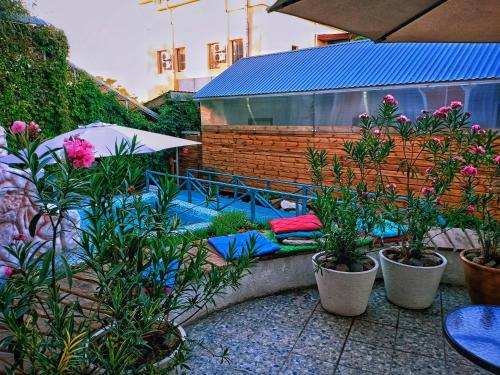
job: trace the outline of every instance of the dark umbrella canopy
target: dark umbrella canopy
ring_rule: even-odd
[[[292,15],[337,28],[378,41],[397,42],[500,42],[500,0],[344,0],[279,0],[267,10],[274,11]]]

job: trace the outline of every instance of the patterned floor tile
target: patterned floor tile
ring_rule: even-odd
[[[396,327],[357,319],[354,323],[349,334],[349,339],[377,346],[382,346],[391,349],[394,347],[397,332]]]
[[[335,368],[335,364],[329,362],[321,361],[317,359],[310,357],[297,354],[292,354],[288,359],[280,373],[284,375],[333,375]]]
[[[422,330],[428,333],[435,334],[442,334],[442,320],[440,304],[433,304],[433,306],[425,310],[411,310],[401,309],[399,317],[399,322],[398,327],[405,329]]]
[[[374,373],[369,371],[346,367],[347,366],[338,366],[335,371],[335,375],[367,375],[374,374]]]
[[[312,357],[324,361],[335,363],[339,357],[345,340],[345,336],[337,335],[333,335],[329,332],[317,329],[306,329],[299,338],[293,350],[294,353]]]
[[[396,350],[394,353],[392,362],[391,375],[405,375],[409,374],[416,375],[445,375],[447,374],[444,360],[430,357],[422,356],[411,353],[402,352]]]
[[[401,351],[408,352],[420,355],[428,356],[444,360],[444,339],[442,335],[430,334],[422,331],[412,330],[398,329],[395,348]]]
[[[380,374],[388,374],[390,370],[393,350],[378,346],[371,345],[356,341],[348,340],[345,346],[338,365],[368,372],[369,371]]]
[[[311,316],[307,324],[306,329],[312,329],[321,330],[328,333],[341,337],[345,337],[349,330],[353,320],[352,318],[344,317],[332,314],[327,312],[319,305],[318,306]]]

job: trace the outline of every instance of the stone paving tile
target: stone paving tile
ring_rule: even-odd
[[[430,334],[422,331],[412,330],[398,329],[395,348],[399,350],[412,353],[436,358],[440,359],[444,359],[444,337],[440,334]]]
[[[322,361],[308,356],[304,356],[299,354],[292,354],[288,359],[283,368],[281,369],[280,374],[287,375],[333,375],[335,370],[335,364],[333,363]]]
[[[324,330],[316,329],[305,329],[299,338],[293,350],[294,353],[308,356],[324,361],[335,363],[339,357],[345,340],[345,335],[335,335],[329,332],[325,332]]]
[[[405,375],[409,374],[416,375],[447,375],[445,364],[443,360],[425,356],[417,355],[413,353],[407,353],[396,350],[393,356],[390,375]]]
[[[446,362],[447,367],[449,375],[456,374],[462,374],[466,375],[471,374],[475,374],[479,375],[484,374],[492,374],[485,370],[480,368],[459,353],[454,349],[453,349],[447,342],[445,346]]]
[[[296,325],[296,324],[271,321],[255,327],[253,334],[248,341],[265,345],[278,347],[290,351],[298,339],[303,329],[303,325]]]
[[[327,312],[319,305],[318,306],[311,316],[307,324],[305,329],[314,329],[323,331],[339,337],[345,337],[349,330],[353,320],[352,318],[344,317],[332,314]]]
[[[390,370],[393,350],[378,346],[371,345],[349,339],[346,344],[342,353],[339,364],[341,366],[348,367],[366,372],[370,371],[379,374],[388,374]]]
[[[338,366],[336,369],[335,375],[357,375],[374,374],[374,373],[370,371],[351,368],[344,366]]]
[[[397,326],[399,314],[399,308],[391,303],[387,300],[383,283],[379,282],[374,284],[374,288],[370,297],[368,306],[366,312],[358,317],[356,318],[359,319],[366,320],[378,323],[382,323],[388,325]]]
[[[399,317],[399,322],[398,327],[403,329],[422,330],[428,333],[435,334],[441,334],[442,330],[442,320],[440,303],[434,303],[429,309],[423,310],[411,310],[401,309]]]
[[[470,299],[467,292],[464,288],[444,285],[440,287],[442,299],[444,316],[445,315],[458,307],[470,305],[471,303]]]
[[[392,350],[396,340],[396,327],[362,320],[355,320],[353,325],[349,334],[349,339],[377,346],[382,346]]]

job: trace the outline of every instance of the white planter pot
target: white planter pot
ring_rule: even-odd
[[[377,261],[373,258],[369,257],[372,261],[375,267],[367,271],[357,272],[345,272],[328,269],[319,266],[315,259],[323,253],[317,253],[312,258],[315,269],[315,275],[322,305],[324,309],[335,314],[346,316],[356,316],[365,312],[379,266]]]
[[[178,353],[180,347],[177,347],[170,355],[153,364],[153,366],[162,369],[167,368],[174,359]],[[177,326],[176,329],[182,343],[185,341],[187,336],[185,330],[181,326]],[[109,328],[109,326],[94,333],[92,336],[97,337],[103,336]],[[101,368],[93,368],[94,372],[98,374],[105,374],[105,370]],[[176,366],[177,367],[168,372],[169,373],[175,374],[179,373],[180,367]],[[144,373],[144,369],[139,372]]]
[[[420,267],[403,264],[392,260],[385,257],[384,252],[392,249],[384,249],[379,252],[379,257],[381,265],[387,298],[393,303],[401,307],[409,309],[424,309],[430,307],[432,304],[441,280],[444,271],[447,264],[446,258],[440,254],[435,252],[433,253],[442,259],[441,265],[430,267]]]

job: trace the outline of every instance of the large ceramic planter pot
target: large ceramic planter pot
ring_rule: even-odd
[[[460,257],[463,263],[464,267],[465,283],[469,293],[471,300],[474,304],[487,304],[500,305],[500,269],[488,267],[473,262],[466,258],[467,249],[460,253]]]
[[[153,364],[153,367],[164,369],[169,367],[174,359],[178,353],[183,342],[185,342],[187,336],[185,330],[180,326],[176,326],[175,329],[180,340],[179,344],[176,349],[172,351],[169,355],[164,358],[159,358],[157,362]],[[100,337],[104,335],[110,327],[106,327],[98,331],[93,334],[94,337]],[[177,366],[167,373],[169,374],[175,374],[180,373],[181,368]],[[95,373],[100,374],[105,374],[105,370],[100,368],[94,368]],[[142,370],[141,373],[145,373]]]
[[[369,257],[373,263],[374,267],[370,270],[359,272],[343,272],[320,267],[316,259],[324,253],[319,253],[314,255],[312,259],[315,271],[315,276],[323,308],[332,313],[345,316],[356,316],[365,312],[379,266],[377,261],[373,258]]]
[[[443,261],[440,265],[428,267],[413,266],[399,263],[388,258],[384,255],[386,251],[395,250],[398,248],[388,248],[380,251],[379,255],[387,298],[393,303],[401,307],[409,309],[424,309],[430,307],[433,302],[447,263],[446,258],[439,253],[433,252]]]

